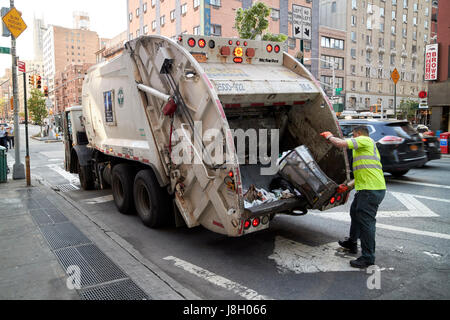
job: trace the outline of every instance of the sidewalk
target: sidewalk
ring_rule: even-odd
[[[129,244],[100,222],[90,220],[80,207],[64,196],[35,180],[32,181],[32,187],[27,188],[25,180],[14,181],[8,179],[8,183],[0,184],[0,299],[67,300],[166,300],[199,299],[192,292],[172,279],[156,266],[144,258]],[[82,277],[77,278],[82,287],[77,290],[70,290],[66,284],[69,277],[66,270],[75,278],[73,270]]]

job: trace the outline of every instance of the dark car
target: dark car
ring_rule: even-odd
[[[395,176],[401,176],[407,173],[410,169],[423,166],[428,160],[424,148],[424,144],[421,137],[417,131],[415,131],[408,121],[388,120],[340,120],[339,123],[343,132],[344,137],[349,138],[352,134],[354,128],[362,125],[367,127],[371,138],[377,143],[377,147],[380,153],[383,171],[390,173]],[[349,157],[351,160],[352,154],[351,149],[349,152]]]
[[[434,136],[430,134],[430,130],[426,126],[422,125],[419,125],[415,128],[421,137],[424,144],[425,150],[427,157],[428,161],[441,159],[440,141],[439,141],[438,137]]]

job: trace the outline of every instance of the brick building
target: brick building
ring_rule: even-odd
[[[93,64],[89,63],[79,64],[70,64],[65,67],[63,71],[55,75],[55,95],[56,99],[55,104],[55,112],[59,113],[63,112],[65,108],[82,104],[82,88],[84,76],[87,71]]]

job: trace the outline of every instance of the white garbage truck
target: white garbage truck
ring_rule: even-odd
[[[350,190],[350,172],[346,152],[334,147],[318,135],[324,131],[331,131],[335,136],[343,137],[330,102],[318,82],[298,60],[286,52],[285,44],[273,42],[183,34],[174,40],[161,36],[143,36],[126,43],[122,54],[109,61],[97,64],[90,68],[85,76],[82,92],[82,106],[67,108],[64,119],[65,161],[66,170],[79,175],[81,185],[84,190],[111,188],[115,203],[120,212],[126,214],[137,213],[145,225],[154,228],[166,225],[172,221],[182,222],[190,228],[200,225],[212,231],[232,237],[236,237],[268,228],[275,214],[303,215],[310,209],[326,210],[343,204],[347,201]]]

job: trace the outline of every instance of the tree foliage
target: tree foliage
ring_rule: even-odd
[[[274,35],[276,34],[266,33],[263,36],[263,32],[269,27],[269,22],[267,18],[269,17],[271,10],[267,5],[261,2],[256,2],[253,6],[248,9],[239,8],[236,13],[235,26],[241,38],[255,40],[259,35],[263,40],[270,41],[283,42],[287,40],[287,35],[282,34]]]
[[[419,103],[413,100],[407,99],[409,100],[401,100],[399,107],[399,111],[401,115],[404,119],[410,120],[414,118],[415,118],[416,112],[418,108],[419,104]]]
[[[44,119],[48,116],[48,112],[46,107],[44,95],[40,90],[36,89],[32,89],[31,93],[31,97],[28,100],[28,107],[32,121],[34,122],[42,128],[43,123]]]

